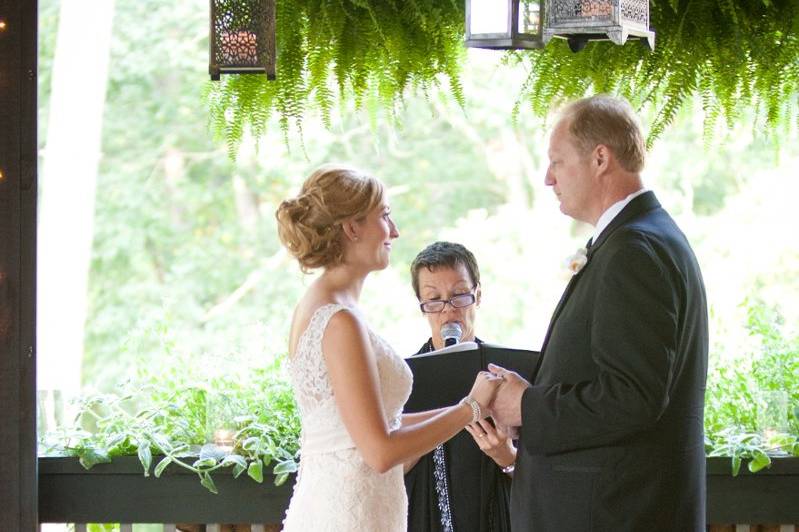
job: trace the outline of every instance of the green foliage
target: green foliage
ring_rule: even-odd
[[[137,455],[146,476],[160,477],[168,466],[175,465],[196,473],[202,485],[212,492],[218,493],[211,473],[228,468],[236,478],[245,470],[254,481],[263,483],[263,468],[272,465],[276,485],[284,484],[289,474],[297,470],[297,456],[300,425],[291,389],[287,382],[280,363],[276,362],[269,368],[251,371],[244,377],[231,375],[204,380],[179,366],[158,374],[143,374],[139,385],[128,383],[120,393],[86,395],[78,399],[77,414],[74,424],[43,435],[40,444],[45,455],[77,456],[86,470],[99,463],[108,463],[116,456]],[[213,431],[220,423],[229,423],[234,426],[232,448],[228,451],[206,442],[213,438]],[[227,411],[233,414],[233,419],[226,420],[209,414],[213,400],[223,398]]]
[[[303,289],[296,266],[283,257],[276,235],[274,211],[280,199],[287,197],[316,164],[344,160],[374,172],[390,186],[403,235],[393,250],[398,270],[405,271],[412,256],[464,212],[480,207],[493,212],[508,196],[507,180],[486,164],[483,147],[503,134],[513,95],[494,98],[472,111],[474,138],[464,135],[463,112],[452,100],[433,91],[430,101],[409,97],[404,104],[401,129],[381,120],[370,129],[352,103],[337,116],[336,136],[315,125],[305,130],[315,140],[307,146],[307,154],[284,154],[275,115],[268,157],[242,150],[234,166],[206,133],[206,114],[201,93],[207,79],[207,2],[188,0],[167,4],[154,0],[116,3],[103,130],[103,148],[98,176],[84,356],[82,362],[83,385],[110,392],[134,367],[160,365],[164,353],[189,352],[201,357],[208,353],[227,352],[260,357],[281,349],[293,306]],[[58,29],[58,4],[53,0],[41,1],[42,24],[46,24],[40,66],[52,65],[53,39]],[[523,130],[532,153],[538,124]],[[49,86],[41,86],[40,102],[49,101]],[[496,96],[496,87],[488,86],[485,92]],[[39,79],[50,79],[48,70]],[[485,68],[478,76],[488,78]]]
[[[573,54],[563,40],[555,39],[542,50],[511,52],[508,57],[508,64],[523,63],[530,75],[521,87],[515,115],[525,100],[538,115],[545,116],[555,104],[593,92],[619,93],[640,106],[652,104],[658,111],[649,133],[649,144],[659,137],[693,95],[701,96],[707,138],[720,117],[732,124],[745,106],[756,107],[761,124],[773,128],[794,118],[799,86],[799,9],[793,0],[684,0],[651,2],[650,20],[657,33],[657,45],[652,52],[633,42],[621,47],[607,41],[590,43],[583,51]],[[380,105],[393,116],[406,88],[416,87],[426,91],[442,74],[449,79],[452,96],[462,105],[464,100],[459,74],[463,45],[463,2],[410,1],[406,2],[290,0],[278,3],[277,29],[278,51],[277,81],[269,82],[261,76],[230,76],[208,89],[210,120],[214,130],[225,138],[232,156],[249,125],[257,138],[266,129],[269,117],[276,111],[284,134],[292,121],[299,126],[310,104],[320,109],[322,121],[329,126],[336,86],[339,95],[371,110]]]
[[[452,97],[461,104],[464,100],[459,74],[462,55],[463,5],[461,1],[447,0],[380,1],[368,0],[294,0],[277,2],[277,80],[269,81],[263,76],[241,75],[223,77],[223,81],[211,85],[207,93],[212,129],[224,136],[233,155],[248,125],[257,138],[265,131],[272,113],[277,112],[281,129],[287,134],[291,123],[301,128],[303,115],[310,104],[317,107],[325,124],[330,126],[335,94],[352,98],[357,106],[373,110],[382,105],[393,116],[408,87],[425,91],[438,84],[440,75],[448,77]]]
[[[524,108],[523,119],[511,127],[508,120],[523,72],[496,66],[496,53],[477,54],[463,65],[465,112],[444,91],[431,91],[428,99],[410,96],[404,99],[399,127],[384,120],[370,126],[349,100],[333,118],[333,133],[309,119],[305,126],[308,153],[285,154],[275,114],[260,154],[244,146],[234,166],[205,133],[207,115],[201,95],[207,79],[207,4],[200,0],[183,0],[173,3],[145,0],[116,3],[95,213],[83,370],[83,385],[109,392],[134,366],[158,366],[166,349],[195,353],[234,352],[264,356],[285,337],[292,307],[304,288],[294,264],[282,258],[273,215],[278,202],[291,193],[316,164],[344,160],[373,172],[387,183],[402,236],[394,247],[392,261],[402,283],[409,263],[421,247],[438,238],[465,239],[489,227],[468,216],[478,210],[492,216],[509,203],[546,210],[553,205],[541,184],[545,163],[545,127]],[[744,144],[709,155],[691,126],[688,108],[657,148],[667,150],[666,163],[652,168],[660,192],[693,198],[695,213],[712,214],[759,170],[773,165],[759,145]],[[542,296],[525,290],[535,283],[508,273],[507,263],[546,229],[535,226],[521,236],[510,235],[505,227],[489,229],[497,234],[472,243],[496,292],[507,289],[508,307],[495,308],[482,319],[484,330],[529,341],[530,319],[513,309],[515,305],[546,307],[528,303]],[[40,5],[41,38],[40,81],[48,79],[59,14],[56,0],[41,0]],[[405,314],[400,305],[386,305],[378,310],[389,325]],[[43,83],[39,101],[47,103],[49,86]],[[402,285],[395,294],[405,296],[411,291]],[[731,132],[738,145],[745,132]],[[509,259],[492,264],[499,253]],[[672,210],[682,203],[669,201]]]
[[[87,524],[87,532],[117,532],[121,527],[117,524],[98,524]]]
[[[37,112],[38,138],[43,139],[47,138],[47,119],[50,110],[49,91],[52,81],[52,72],[54,52],[56,45],[57,31],[59,16],[59,3],[44,1],[39,3],[38,18],[38,74],[37,78],[38,90]]]
[[[291,310],[308,282],[279,250],[273,214],[278,201],[291,193],[316,164],[343,160],[372,171],[387,183],[401,234],[392,254],[392,266],[366,285],[363,302],[374,325],[402,352],[409,352],[427,337],[408,283],[407,265],[420,248],[437,238],[463,241],[477,254],[483,275],[484,304],[480,319],[480,335],[513,345],[532,345],[541,335],[562,287],[557,265],[584,237],[557,212],[557,204],[542,184],[546,160],[545,128],[523,108],[524,120],[508,124],[519,81],[513,68],[496,68],[493,54],[482,54],[464,65],[464,96],[468,118],[452,98],[433,90],[426,100],[409,96],[403,101],[399,127],[385,120],[365,125],[352,100],[343,101],[340,115],[330,116],[335,134],[306,121],[307,154],[285,154],[279,136],[271,136],[269,154],[248,152],[245,145],[234,167],[204,133],[206,116],[200,94],[207,78],[207,3],[197,0],[170,3],[144,0],[116,3],[95,219],[83,376],[84,389],[116,390],[135,367],[157,368],[152,387],[130,386],[130,399],[116,392],[100,396],[115,407],[85,399],[98,416],[84,412],[79,433],[68,442],[88,466],[126,453],[148,463],[150,475],[160,476],[171,463],[155,445],[133,445],[151,433],[165,436],[173,449],[189,444],[189,462],[207,487],[215,487],[206,457],[200,458],[209,393],[228,387],[227,380],[195,376],[199,366],[224,372],[251,357],[259,367],[273,353],[284,350]],[[760,255],[779,246],[761,230],[755,237],[737,233],[734,248],[725,248],[718,232],[741,214],[740,206],[727,210],[728,198],[754,207],[752,190],[767,190],[772,198],[787,197],[784,187],[790,180],[763,182],[760,170],[772,169],[772,147],[745,141],[748,134],[730,131],[737,144],[711,153],[702,150],[700,133],[690,126],[690,107],[684,107],[658,147],[664,153],[650,172],[659,195],[673,213],[690,217],[687,232],[701,257],[706,279],[723,280],[731,263],[740,261],[741,253]],[[237,453],[215,462],[237,476],[262,477],[266,468],[279,477],[297,465],[274,449],[296,450],[296,430],[272,431],[274,424],[297,427],[285,381],[275,411],[286,417],[275,421],[254,408],[271,377],[255,378],[258,372],[232,383],[234,411],[247,415],[257,411],[256,420],[239,419]],[[749,433],[759,435],[751,392],[756,386],[747,354],[711,374],[708,403],[708,433],[717,449]],[[41,1],[41,68],[48,69],[57,30],[57,4],[52,0]],[[796,287],[795,258],[770,263],[768,288],[781,292]],[[380,101],[369,88],[360,102],[372,110]],[[164,413],[151,419],[135,415],[148,407]],[[331,103],[336,98],[335,73],[329,74]],[[710,270],[707,258],[724,257],[720,267]],[[48,101],[47,84],[42,83],[41,103]],[[571,226],[574,246],[564,241]],[[786,388],[799,389],[793,376]],[[148,375],[140,375],[135,382],[149,382]],[[226,353],[223,361],[207,353]],[[725,426],[734,431],[723,440]]]
[[[755,354],[743,353],[724,363],[710,372],[706,398],[705,424],[707,452],[711,456],[727,456],[732,458],[732,473],[738,475],[742,460],[749,459],[748,470],[755,472],[771,464],[770,454],[791,454],[799,457],[799,335],[785,336],[782,317],[777,309],[757,300],[745,302],[748,316],[747,330],[759,342]],[[775,396],[785,400],[784,404],[768,404]],[[781,420],[768,417],[775,414]],[[774,428],[775,423],[783,426]]]
[[[264,482],[264,468],[271,466],[278,486],[298,469],[297,459],[300,424],[295,404],[280,361],[265,369],[248,371],[246,377],[230,375],[205,380],[198,376],[196,368],[186,371],[187,361],[175,356],[174,362],[155,373],[142,372],[140,380],[146,384],[135,386],[129,383],[118,393],[88,395],[80,398],[75,425],[46,434],[41,444],[45,454],[77,456],[85,468],[110,461],[116,456],[137,455],[146,476],[160,477],[168,466],[175,465],[196,473],[202,485],[211,492],[218,493],[212,474],[221,469],[229,469],[235,478],[245,473],[256,482]],[[706,398],[705,424],[707,455],[731,457],[732,475],[737,475],[744,460],[752,473],[770,466],[773,455],[799,455],[799,337],[784,334],[782,318],[777,309],[757,300],[747,301],[747,329],[758,342],[755,355],[746,354],[711,371]],[[224,397],[225,410],[235,426],[231,453],[205,443],[221,418],[211,419],[213,397]],[[785,394],[785,424],[782,431],[765,432],[770,420],[764,419],[764,392]]]
[[[717,119],[723,117],[730,123],[737,119],[742,108],[751,105],[758,109],[760,118],[769,126],[787,123],[794,116],[799,84],[799,8],[794,0],[686,0],[669,2],[661,1],[650,2],[650,22],[656,32],[656,48],[651,53],[633,42],[620,47],[608,42],[591,43],[581,52],[573,54],[563,40],[552,41],[542,52],[512,54],[510,63],[524,62],[530,71],[522,96],[538,114],[544,114],[556,103],[592,92],[618,93],[639,105],[652,104],[659,110],[649,132],[649,144],[659,137],[694,93],[700,95],[705,116],[706,135],[711,131]]]

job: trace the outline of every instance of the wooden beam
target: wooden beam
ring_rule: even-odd
[[[0,0],[0,136],[0,406],[0,507],[0,521],[4,530],[33,531],[38,529],[37,498],[35,342],[35,275],[37,172],[37,20],[38,4],[37,0]]]

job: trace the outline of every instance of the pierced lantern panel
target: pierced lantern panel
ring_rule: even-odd
[[[526,49],[543,47],[543,0],[466,0],[466,46],[471,47],[494,49]]]
[[[221,74],[230,74],[265,73],[269,79],[275,79],[276,69],[275,0],[210,0],[210,49],[209,72],[212,80],[219,80]]]
[[[519,11],[518,18],[518,33],[525,35],[535,35],[541,38],[543,29],[543,15],[542,2],[538,0],[520,0],[518,7]]]
[[[546,44],[552,37],[567,38],[573,51],[578,51],[590,40],[610,40],[616,44],[623,45],[631,36],[643,40],[650,49],[654,48],[654,32],[649,30],[649,0],[546,0],[546,22],[544,28],[543,40]]]

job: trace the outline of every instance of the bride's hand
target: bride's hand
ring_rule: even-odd
[[[488,408],[495,395],[497,389],[503,381],[501,377],[492,374],[486,371],[480,371],[477,376],[469,395],[479,403],[484,417],[489,414]]]

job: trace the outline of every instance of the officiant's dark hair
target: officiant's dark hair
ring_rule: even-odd
[[[422,268],[426,268],[431,272],[443,268],[455,269],[458,265],[463,265],[470,277],[474,288],[480,283],[480,274],[477,262],[473,254],[464,245],[445,241],[438,241],[429,245],[418,254],[412,263],[410,268],[412,279],[412,285],[417,298],[420,299],[419,272]]]
[[[378,179],[364,172],[341,164],[327,164],[318,168],[306,179],[298,196],[282,201],[276,212],[279,239],[298,261],[303,272],[307,273],[313,269],[335,266],[341,263],[344,255],[342,222],[352,219],[361,219],[380,204],[384,197],[384,187]]]

